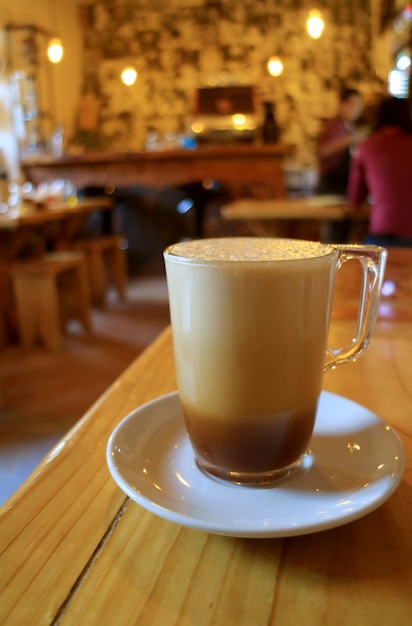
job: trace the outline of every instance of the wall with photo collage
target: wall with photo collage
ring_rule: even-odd
[[[86,5],[81,5],[79,17],[83,34],[85,70],[75,141],[91,148],[99,147],[120,150],[135,150],[144,148],[148,138],[157,137],[159,144],[172,145],[176,138],[188,131],[197,87],[242,84],[255,86],[260,99],[274,101],[277,119],[282,129],[281,141],[297,145],[296,160],[306,166],[314,163],[314,144],[323,119],[335,113],[337,92],[342,82],[365,89],[371,89],[375,80],[371,57],[371,0],[326,0],[316,3],[323,13],[326,25],[323,36],[317,40],[311,39],[306,30],[306,21],[310,3],[304,0],[167,0],[95,0]],[[125,64],[133,64],[138,71],[138,79],[131,88],[121,84],[120,73]],[[285,72],[279,77],[271,77],[267,70],[267,59],[274,54],[282,57]]]

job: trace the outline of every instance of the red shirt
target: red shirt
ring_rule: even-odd
[[[412,134],[404,134],[400,128],[388,127],[378,131],[360,143],[357,147],[353,155],[349,180],[348,193],[349,202],[355,207],[361,205],[370,195],[371,207],[369,226],[369,232],[375,234],[388,234],[412,239]]]

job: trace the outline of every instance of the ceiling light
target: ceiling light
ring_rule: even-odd
[[[282,74],[283,70],[283,64],[280,58],[276,56],[270,58],[267,64],[268,70],[270,75],[274,76],[278,76]]]
[[[47,52],[47,55],[50,62],[54,63],[58,63],[62,60],[63,54],[63,48],[61,40],[58,38],[54,38],[50,40]]]
[[[324,23],[321,12],[315,9],[314,9],[309,12],[307,23],[307,29],[309,34],[312,38],[316,39],[320,38],[324,29]]]
[[[130,86],[134,84],[137,78],[137,73],[136,69],[132,66],[126,66],[122,71],[121,75],[121,79],[124,84],[128,86]]]

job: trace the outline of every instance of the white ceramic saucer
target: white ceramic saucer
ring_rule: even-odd
[[[276,486],[268,488],[236,486],[209,478],[195,464],[190,443],[186,434],[178,394],[174,392],[139,407],[120,422],[111,435],[107,447],[107,463],[112,476],[122,490],[137,503],[161,517],[177,523],[211,533],[242,537],[283,537],[311,533],[342,525],[359,518],[377,508],[394,492],[401,480],[406,465],[402,442],[392,428],[367,409],[345,398],[326,392],[322,393],[307,466]]]

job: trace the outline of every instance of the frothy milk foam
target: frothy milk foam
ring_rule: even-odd
[[[335,253],[332,248],[312,242],[276,239],[228,238],[196,241],[173,245],[165,256],[178,385],[187,427],[198,461],[213,473],[220,474],[223,467],[237,473],[258,473],[292,464],[305,451],[312,433],[318,399],[321,390],[330,307],[330,297],[335,271]]]

